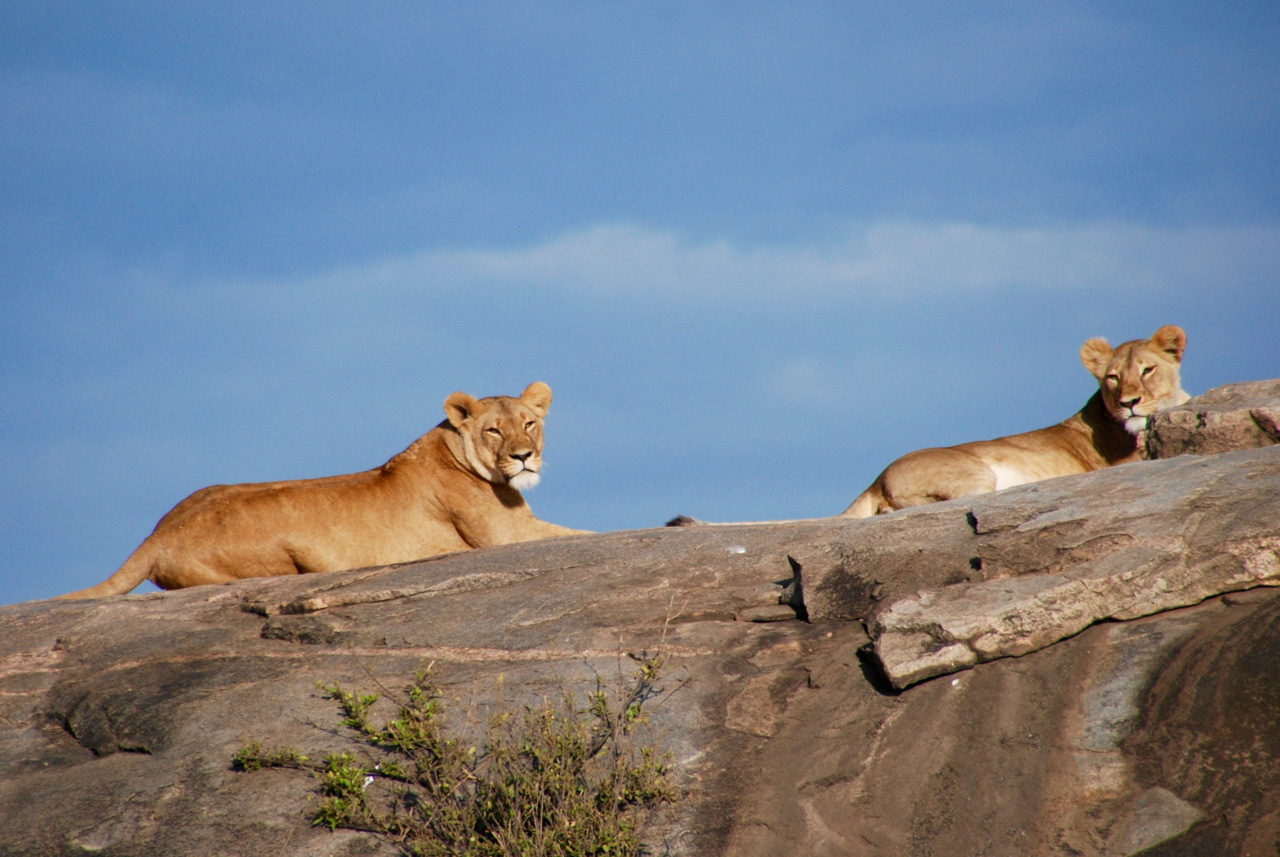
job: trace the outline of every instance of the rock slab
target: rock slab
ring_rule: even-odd
[[[262,580],[92,602],[37,602],[0,608],[0,852],[17,856],[180,854],[392,856],[396,847],[369,834],[312,827],[314,781],[289,771],[234,772],[230,757],[252,739],[317,755],[353,748],[317,681],[377,691],[401,687],[427,662],[444,690],[447,722],[457,726],[568,691],[581,694],[627,673],[631,654],[661,651],[668,657],[667,694],[651,712],[652,738],[670,753],[683,798],[651,820],[647,835],[652,852],[671,855],[772,855],[1146,857],[1273,853],[1280,838],[1280,632],[1280,590],[1271,588],[1278,524],[1274,502],[1278,447],[1151,462],[877,518],[612,533],[487,549],[395,567]],[[972,654],[972,667],[895,689],[886,678],[893,624],[943,606],[918,649],[935,656],[952,644]],[[1055,630],[1104,614],[1128,621],[1096,622],[1050,645]]]
[[[1150,459],[1169,458],[1184,454],[1205,455],[1280,444],[1280,379],[1224,385],[1211,390],[1182,405],[1159,412],[1151,417],[1144,439],[1146,457]]]
[[[1043,648],[1104,619],[1128,619],[1198,603],[1208,597],[1257,586],[1280,586],[1280,447],[1198,458],[1136,463],[1081,476],[1051,480],[965,501],[929,507],[925,515],[964,518],[973,529],[966,541],[973,566],[967,580],[930,588],[873,607],[866,617],[876,656],[895,688],[1001,657],[1018,656]],[[831,572],[805,584],[809,592],[828,586]],[[856,564],[840,566],[835,575],[864,573]],[[809,618],[823,618],[810,604]]]

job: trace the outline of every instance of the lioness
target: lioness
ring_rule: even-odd
[[[127,593],[147,578],[165,590],[246,578],[338,570],[405,562],[448,552],[586,532],[537,520],[519,492],[537,485],[543,444],[543,422],[552,398],[548,385],[535,381],[517,398],[500,396],[477,399],[458,391],[444,401],[445,420],[379,468],[358,473],[315,479],[205,487],[186,498],[160,520],[153,532],[111,577],[99,584],[59,598],[92,598]]]
[[[841,515],[861,519],[911,506],[965,497],[1059,476],[1086,472],[1139,459],[1136,439],[1150,414],[1160,409],[1184,403],[1190,398],[1180,387],[1180,365],[1185,345],[1184,330],[1169,324],[1157,330],[1150,340],[1132,340],[1112,349],[1104,338],[1086,340],[1079,354],[1084,365],[1100,382],[1100,387],[1081,410],[1063,422],[1047,428],[991,440],[915,451],[896,459]]]

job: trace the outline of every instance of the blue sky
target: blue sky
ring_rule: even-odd
[[[838,514],[893,457],[915,448],[992,437],[1059,422],[1085,402],[1095,384],[1076,356],[1083,339],[1100,335],[1117,344],[1175,322],[1189,333],[1183,385],[1190,391],[1280,375],[1280,7],[1273,3],[468,3],[50,3],[0,5],[0,555],[0,604],[50,596],[105,579],[183,496],[207,484],[320,476],[377,466],[438,422],[448,393],[514,394],[535,379],[552,385],[545,479],[527,498],[540,518],[596,531],[656,526],[678,512],[720,521]]]

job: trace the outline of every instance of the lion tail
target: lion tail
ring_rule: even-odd
[[[872,517],[884,511],[890,511],[891,509],[886,500],[879,479],[854,500],[852,504],[842,513],[840,517],[861,518],[867,518]]]
[[[154,543],[149,538],[133,552],[117,571],[104,581],[93,586],[58,596],[54,600],[69,599],[92,599],[125,594],[133,590],[151,575],[154,563]]]

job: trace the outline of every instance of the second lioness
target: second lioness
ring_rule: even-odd
[[[1180,387],[1180,365],[1186,341],[1184,331],[1175,325],[1162,326],[1149,340],[1132,340],[1112,349],[1103,338],[1086,340],[1080,351],[1081,362],[1100,382],[1098,392],[1073,416],[1059,424],[1031,432],[949,447],[918,450],[896,459],[841,515],[846,517],[863,518],[908,507],[981,494],[1054,477],[1087,472],[1139,459],[1136,436],[1154,411],[1183,403],[1190,397]]]
[[[585,532],[535,519],[519,491],[536,486],[541,462],[543,420],[552,398],[549,386],[535,381],[518,397],[475,398],[457,391],[444,400],[446,419],[380,468],[353,474],[306,480],[214,486],[195,492],[163,517],[149,537],[112,576],[101,584],[59,597],[84,598],[123,594],[147,579],[168,590],[254,577],[339,570],[404,562],[449,552]]]

